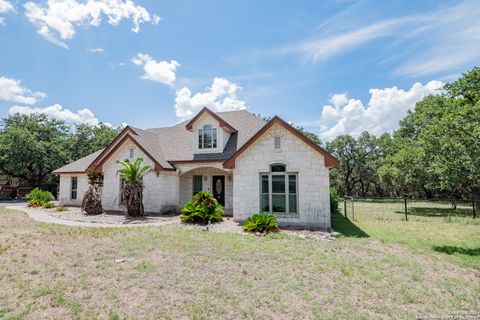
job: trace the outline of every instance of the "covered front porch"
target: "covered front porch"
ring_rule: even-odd
[[[202,191],[207,191],[212,193],[217,200],[223,207],[225,216],[233,216],[233,173],[230,171],[214,165],[198,165],[194,167],[180,167],[180,193],[179,198],[181,207],[192,198],[195,193]]]

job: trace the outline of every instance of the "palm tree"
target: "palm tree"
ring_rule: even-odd
[[[116,162],[124,167],[119,170],[120,177],[124,183],[122,192],[123,200],[122,204],[125,206],[128,215],[135,216],[143,215],[144,211],[143,202],[143,187],[142,178],[145,173],[151,169],[149,165],[142,166],[143,158],[138,158],[133,162],[127,159]]]
[[[101,198],[102,200],[103,175],[102,173],[89,172],[88,175],[89,187],[87,191],[84,195],[82,203],[81,210],[87,214],[99,214],[103,213],[103,208]]]

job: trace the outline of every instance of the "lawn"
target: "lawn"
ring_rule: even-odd
[[[430,223],[419,221],[360,220],[354,224],[339,215],[333,216],[333,224],[343,235],[331,242],[287,236],[284,232],[263,237],[246,236],[232,233],[210,233],[174,225],[139,228],[76,228],[36,223],[20,212],[0,208],[0,318],[11,319],[180,319],[291,319],[296,318],[315,319],[383,319],[387,318],[414,319],[421,315],[443,315],[460,310],[480,310],[479,224],[458,221]],[[459,249],[434,250],[437,246],[455,247]]]
[[[336,225],[337,229],[348,235],[355,236],[368,236],[384,243],[395,243],[424,254],[430,254],[435,251],[447,254],[447,259],[452,262],[480,270],[480,218],[472,219],[471,203],[461,203],[454,210],[449,202],[408,201],[408,221],[405,221],[405,213],[403,200],[398,202],[386,201],[355,201],[355,209],[354,222],[350,221],[352,214],[351,203],[347,204],[349,221],[340,215],[334,215],[332,223]],[[343,203],[340,203],[340,212],[344,212]]]

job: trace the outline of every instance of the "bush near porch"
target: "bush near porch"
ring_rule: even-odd
[[[269,213],[255,213],[248,218],[245,222],[243,226],[243,230],[249,232],[255,232],[266,233],[278,230],[278,219],[273,214]]]
[[[193,198],[192,200],[187,202],[182,210],[181,218],[182,222],[187,223],[191,223],[206,224],[209,222],[213,223],[217,222],[222,221],[223,209],[221,205],[217,201],[211,193],[207,192],[198,192]]]

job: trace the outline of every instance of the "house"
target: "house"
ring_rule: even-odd
[[[192,119],[170,127],[145,130],[127,126],[107,148],[98,151],[54,171],[60,178],[59,200],[61,205],[81,205],[83,195],[88,187],[87,171],[103,172],[104,176],[102,202],[105,210],[121,210],[121,193],[122,183],[119,176],[117,160],[134,159],[141,156],[152,169],[143,177],[144,189],[144,207],[146,212],[166,212],[177,211],[198,191],[210,191],[224,208],[226,215],[233,215],[234,220],[243,221],[256,212],[271,212],[277,215],[281,225],[322,228],[330,228],[329,181],[329,169],[339,166],[338,160],[283,120],[277,116],[267,122],[245,110],[214,113],[205,107]]]

